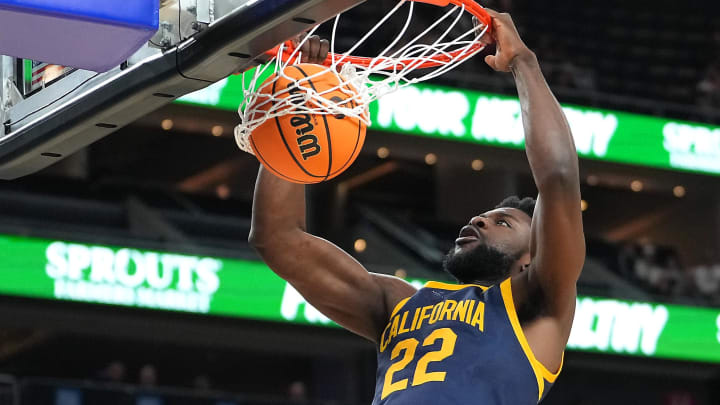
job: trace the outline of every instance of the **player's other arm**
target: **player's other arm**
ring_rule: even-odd
[[[292,285],[318,310],[345,328],[376,343],[388,320],[389,313],[400,300],[413,294],[416,290],[403,280],[389,276],[369,273],[360,263],[332,243],[310,234],[306,230],[305,186],[291,183],[276,177],[261,167],[255,189],[252,217],[252,226],[249,241],[272,270]]]
[[[575,308],[576,286],[585,258],[585,245],[580,204],[580,187],[577,155],[571,131],[563,111],[548,86],[542,74],[535,54],[527,48],[520,38],[509,15],[492,12],[493,26],[498,46],[497,55],[486,57],[486,62],[495,69],[501,71],[511,71],[515,79],[521,105],[526,144],[526,151],[534,179],[539,192],[531,228],[531,263],[529,271],[525,273],[527,284],[526,295],[531,294],[533,289],[539,288],[543,298],[543,312],[556,320],[564,343],[569,335]]]

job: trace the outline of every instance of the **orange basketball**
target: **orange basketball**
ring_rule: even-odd
[[[318,183],[335,177],[348,168],[357,157],[364,143],[367,127],[357,118],[342,116],[290,112],[285,115],[269,119],[253,131],[248,139],[255,155],[265,168],[279,177],[295,183],[307,184]],[[321,65],[301,64],[285,67],[284,74],[292,79],[281,77],[276,80],[274,75],[267,79],[265,83],[275,82],[263,88],[258,98],[258,104],[268,100],[269,96],[285,89],[294,89],[311,88],[319,93],[337,87],[339,83],[338,79],[331,71],[315,77],[311,76],[327,69]],[[337,89],[322,96],[341,105],[342,101],[352,97],[346,92]],[[355,95],[357,91],[349,83],[343,88]],[[294,94],[292,90],[276,97],[284,98]],[[346,107],[351,108],[356,106],[355,101],[350,101]],[[270,103],[266,103],[260,110],[270,108]]]

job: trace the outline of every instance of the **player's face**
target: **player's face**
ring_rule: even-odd
[[[525,259],[528,255],[530,244],[530,230],[531,218],[521,210],[510,208],[500,208],[472,217],[468,224],[461,229],[454,246],[446,256],[444,262],[445,270],[462,282],[478,282],[493,283],[498,282],[509,276],[513,268],[521,259]]]

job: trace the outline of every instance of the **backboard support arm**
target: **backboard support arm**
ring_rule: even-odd
[[[257,58],[267,50],[303,31],[363,2],[365,0],[265,0],[243,2],[227,14],[220,16],[205,29],[171,48],[154,53],[135,64],[98,74],[82,71],[74,72],[62,81],[0,112],[3,122],[9,121],[0,132],[0,179],[15,179],[45,168],[180,97],[208,86],[234,73],[251,67]],[[221,2],[238,3],[238,0],[215,0],[209,3],[217,10],[222,8]],[[13,95],[3,93],[3,104]],[[4,61],[0,72],[4,79],[6,72]]]

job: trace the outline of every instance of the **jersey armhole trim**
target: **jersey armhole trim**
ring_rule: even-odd
[[[536,359],[530,348],[528,342],[528,349],[532,355],[531,359],[535,362],[543,378],[549,382],[553,384],[561,372],[563,367],[564,361],[564,352],[562,353],[561,362],[557,372],[553,373],[548,370],[541,362]],[[515,307],[514,301],[512,295],[511,282],[510,277],[507,281],[507,297],[509,297],[511,301],[510,304],[512,307],[512,316],[517,323],[519,330],[522,335],[523,340],[527,343],[527,341],[521,328]],[[507,308],[508,304],[503,291],[503,296]],[[515,325],[512,326],[515,328]]]
[[[538,402],[542,399],[544,390],[544,383],[545,375],[543,371],[549,374],[543,365],[539,363],[535,357],[523,332],[518,318],[512,294],[511,283],[511,278],[502,282],[500,286],[503,300],[507,314],[517,339],[521,346],[532,368],[535,375],[538,387]]]
[[[549,382],[553,384],[561,372],[564,364],[564,355],[565,353],[563,351],[561,359],[561,363],[559,367],[557,372],[553,374],[541,363],[538,362],[539,364],[542,368],[541,370],[543,374],[543,378]]]
[[[411,297],[407,297],[399,302],[394,308],[388,318],[390,321],[394,315],[395,316],[398,313]]]
[[[434,281],[429,281],[423,286],[426,288],[430,288],[447,290],[451,290],[455,291],[470,287],[478,287],[484,291],[488,289],[489,287],[484,286],[476,284],[452,284]]]

